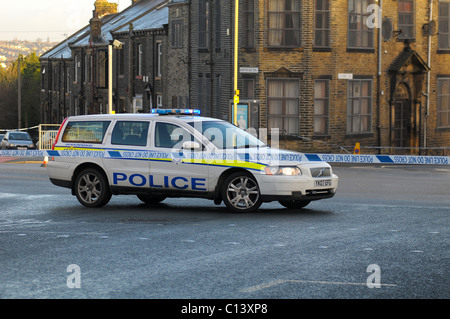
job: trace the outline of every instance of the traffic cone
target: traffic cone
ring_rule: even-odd
[[[44,158],[43,165],[42,163],[41,167],[47,167],[48,160],[48,156],[45,156]]]

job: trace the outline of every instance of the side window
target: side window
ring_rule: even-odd
[[[62,139],[63,142],[92,143],[102,143],[103,140],[108,127],[109,127],[110,121],[74,121],[68,123],[65,129]]]
[[[147,144],[147,139],[149,127],[149,122],[127,121],[117,121],[113,130],[111,138],[111,144],[116,145],[144,146],[148,145]]]
[[[173,124],[167,123],[156,123],[155,132],[155,147],[168,148],[172,148],[177,147],[181,148],[181,143],[189,141],[194,141],[194,137],[187,131],[185,129]]]

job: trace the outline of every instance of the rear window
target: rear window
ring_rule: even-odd
[[[110,123],[110,121],[74,121],[68,123],[65,129],[62,139],[63,142],[92,143],[102,143],[104,137]]]

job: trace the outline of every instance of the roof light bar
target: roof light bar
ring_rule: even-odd
[[[200,115],[200,110],[196,109],[152,109],[150,114],[169,115]]]

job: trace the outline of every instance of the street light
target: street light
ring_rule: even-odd
[[[234,50],[234,97],[233,101],[234,105],[234,117],[233,122],[236,126],[237,124],[237,105],[239,102],[238,80],[238,31],[239,9],[239,0],[235,0],[235,29]]]
[[[123,45],[122,41],[116,40],[115,40],[111,42],[113,43],[108,45],[108,112],[109,114],[113,114],[113,106],[112,108],[113,100],[113,92],[112,88],[113,78],[113,65],[112,61],[113,57],[113,48],[116,49],[122,49]]]

